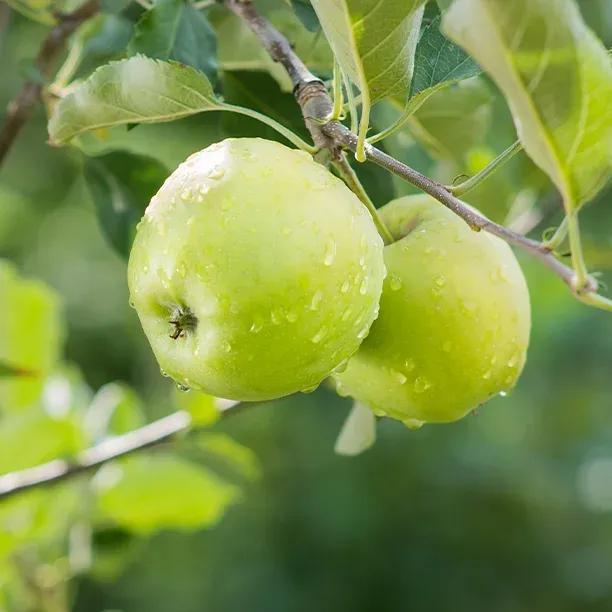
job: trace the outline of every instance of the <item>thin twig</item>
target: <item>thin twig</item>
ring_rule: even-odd
[[[287,71],[294,85],[294,92],[317,146],[328,146],[333,153],[332,157],[337,156],[336,148],[340,146],[353,152],[357,150],[358,138],[353,132],[337,121],[330,121],[333,105],[323,83],[314,76],[295,53],[287,40],[258,13],[250,0],[225,0],[225,4],[248,25],[274,60],[282,64]],[[533,255],[562,279],[578,297],[597,291],[597,282],[590,276],[585,287],[576,285],[576,275],[573,269],[559,261],[547,246],[492,221],[454,196],[447,187],[431,179],[369,144],[366,148],[366,158],[396,175],[427,193],[450,209],[463,219],[475,230],[484,230]],[[308,89],[308,95],[304,97],[303,92]],[[314,84],[315,88],[307,88]]]
[[[37,55],[36,64],[42,78],[48,78],[53,69],[55,60],[63,48],[66,40],[77,28],[82,23],[95,15],[99,9],[99,0],[89,0],[75,11],[59,17],[59,22],[50,32],[43,42]],[[9,104],[3,124],[0,128],[0,166],[21,130],[31,115],[33,108],[40,98],[43,87],[42,79],[38,81],[32,80],[26,81],[19,92]]]
[[[135,452],[162,444],[178,434],[192,430],[192,418],[188,412],[181,410],[120,436],[108,439],[80,453],[72,460],[57,459],[44,464],[0,476],[0,500],[4,500],[12,496],[34,488],[58,483],[94,469],[108,462]],[[219,407],[221,416],[226,417],[256,403],[248,403],[224,401]]]

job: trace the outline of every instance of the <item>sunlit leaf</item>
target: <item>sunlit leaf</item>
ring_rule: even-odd
[[[42,381],[58,360],[64,333],[59,298],[53,290],[40,281],[20,278],[12,266],[0,260],[0,363],[33,375],[19,378],[0,376],[0,412],[7,412],[30,405],[35,402],[42,389]]]
[[[216,55],[216,36],[206,17],[190,3],[183,0],[157,0],[152,9],[145,12],[136,26],[134,36],[129,46],[129,53],[142,53],[153,58],[165,60],[173,60],[192,66],[205,73],[212,82],[216,81],[218,67]]]
[[[108,435],[120,435],[136,429],[144,424],[145,420],[141,402],[137,394],[127,385],[120,383],[108,383],[98,390],[87,409],[85,417],[85,428],[90,438],[94,441],[98,441]]]
[[[236,500],[239,491],[236,487],[224,482],[204,468],[186,460],[167,455],[134,456],[122,462],[105,466],[96,476],[94,482],[101,519],[138,533],[149,533],[162,529],[192,530],[213,525],[220,519],[228,505]]]
[[[175,389],[174,393],[175,401],[178,407],[190,413],[193,423],[201,427],[211,425],[218,421],[221,414],[215,397],[193,390],[186,392]]]
[[[124,124],[166,122],[201,112],[221,109],[221,104],[215,97],[210,83],[204,74],[191,67],[174,62],[165,62],[140,56],[129,59],[111,63],[97,69],[89,78],[61,100],[55,107],[49,122],[49,133],[52,141],[57,144],[63,144],[82,132]]]
[[[444,15],[444,27],[449,36],[465,48],[484,67],[504,93],[511,108],[519,136],[527,153],[549,176],[563,195],[566,208],[570,210],[589,200],[602,186],[609,176],[612,159],[612,65],[610,55],[584,23],[574,0],[456,0]]]

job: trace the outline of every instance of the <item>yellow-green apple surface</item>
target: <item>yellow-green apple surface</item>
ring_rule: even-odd
[[[366,208],[344,184],[306,154],[271,141],[247,138],[223,140],[191,156],[171,175],[151,201],[138,228],[129,263],[128,276],[131,300],[161,368],[181,385],[202,390],[216,396],[241,400],[263,400],[313,388],[355,352],[377,314],[385,271],[382,241]]]
[[[344,371],[334,376],[339,394],[351,395],[371,407],[377,414],[390,416],[403,421],[410,426],[418,426],[425,422],[449,422],[460,418],[493,396],[510,390],[517,381],[525,362],[530,330],[530,307],[528,291],[522,272],[509,246],[498,238],[484,232],[475,232],[460,218],[427,195],[403,197],[387,204],[379,212],[396,241],[383,249],[388,272],[380,304],[380,314],[363,343]]]

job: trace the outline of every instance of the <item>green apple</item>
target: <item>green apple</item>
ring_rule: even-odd
[[[403,421],[410,426],[418,426],[425,422],[449,422],[460,418],[493,396],[508,391],[516,383],[525,362],[530,330],[530,305],[527,287],[521,270],[511,250],[505,242],[485,232],[475,232],[460,218],[427,195],[400,198],[391,202],[379,211],[396,241],[384,249],[388,275],[384,283],[379,316],[359,350],[343,372],[335,375],[338,393],[349,394],[371,407],[377,414],[390,416]]]
[[[240,400],[272,399],[301,390],[311,390],[356,351],[377,315],[385,272],[382,241],[366,208],[344,184],[306,154],[271,141],[247,138],[223,140],[191,156],[171,175],[151,201],[138,228],[129,263],[128,275],[131,299],[161,368],[181,385],[202,390],[216,396]]]

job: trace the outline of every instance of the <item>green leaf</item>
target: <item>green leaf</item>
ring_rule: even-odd
[[[26,468],[58,458],[70,456],[82,448],[83,440],[81,432],[74,419],[71,415],[55,417],[40,409],[35,409],[3,418],[0,422],[0,474]]]
[[[480,78],[460,82],[450,87],[441,89],[433,93],[421,107],[413,114],[408,123],[411,133],[433,158],[452,162],[458,169],[463,167],[465,157],[473,146],[482,142],[491,124],[491,111],[492,95],[489,88]]]
[[[100,14],[82,25],[76,32],[72,44],[82,46],[79,64],[75,74],[75,78],[82,78],[89,75],[98,66],[111,60],[116,59],[123,55],[133,32],[133,25],[130,20],[120,15],[112,14]]]
[[[302,115],[293,95],[283,92],[271,76],[264,72],[248,71],[229,71],[224,73],[223,80],[223,89],[225,101],[232,104],[253,109],[264,114],[289,128],[303,137],[309,137]],[[284,141],[274,129],[250,118],[233,113],[226,113],[222,119],[222,125],[224,130],[228,135],[238,137],[252,137],[256,136],[274,140]]]
[[[361,116],[357,157],[362,162],[365,158],[363,146],[368,126],[371,105],[387,97],[408,95],[414,67],[414,56],[419,34],[423,8],[423,0],[315,0],[311,1],[342,71],[361,93]]]
[[[291,4],[296,14],[305,27],[310,31],[314,32],[318,30],[320,26],[316,13],[311,4],[310,0],[291,0]]]
[[[198,436],[196,440],[198,448],[208,455],[221,460],[222,463],[228,466],[231,470],[247,480],[254,481],[260,477],[261,471],[258,459],[254,452],[249,448],[239,443],[229,436],[222,433],[203,433]]]
[[[114,248],[124,257],[128,257],[137,224],[150,200],[160,187],[167,176],[167,168],[152,158],[117,152],[95,158],[87,159],[84,166],[84,176],[96,208],[99,220],[104,233]]]
[[[373,412],[366,406],[358,402],[354,402],[353,406],[343,425],[336,441],[334,449],[337,454],[348,456],[354,456],[360,454],[371,447],[376,442],[376,418]]]
[[[6,412],[26,407],[35,403],[41,392],[44,378],[58,361],[64,334],[64,329],[59,298],[55,292],[41,281],[20,278],[12,266],[0,260],[0,305],[2,312],[0,319],[0,362],[26,372],[31,372],[34,376],[14,378],[0,377],[0,412]]]
[[[96,442],[101,440],[108,435],[121,435],[134,430],[145,424],[144,414],[140,398],[131,388],[124,384],[115,382],[106,384],[98,390],[86,411],[85,418],[85,427],[91,441]]]
[[[459,47],[446,38],[440,30],[441,16],[437,16],[427,25],[423,29],[416,50],[414,72],[410,92],[410,98],[424,91],[444,83],[450,83],[475,76],[481,72],[480,67]]]
[[[213,424],[219,420],[221,414],[214,397],[195,390],[191,390],[187,392],[181,391],[175,388],[174,391],[174,397],[176,405],[191,414],[193,424],[202,427],[208,426]]]
[[[57,9],[55,0],[5,0],[9,6],[29,19],[47,25],[53,25],[57,22],[53,12]]]
[[[205,16],[191,4],[182,0],[157,0],[152,9],[145,12],[136,26],[135,33],[128,50],[131,54],[142,53],[152,58],[177,61],[194,67],[206,74],[212,82],[216,82],[218,67],[216,55],[217,49],[216,35]]]
[[[237,499],[238,489],[220,479],[207,470],[194,463],[170,455],[135,456],[122,462],[105,466],[94,478],[97,500],[101,518],[133,532],[146,534],[162,529],[193,530],[213,525],[219,521],[227,507]]]
[[[140,56],[136,56],[129,59],[111,63],[99,68],[85,81],[57,103],[49,121],[50,140],[56,144],[64,144],[83,132],[125,124],[166,122],[201,112],[221,109],[221,104],[215,97],[210,83],[204,74],[191,67],[174,62],[165,62]]]
[[[550,177],[562,194],[567,211],[572,211],[594,196],[610,175],[612,159],[612,64],[608,52],[584,23],[573,0],[558,1],[540,0],[456,0],[444,15],[444,28],[449,36],[468,51],[491,76],[506,96],[512,112],[520,139],[527,153]]]

